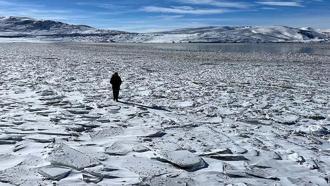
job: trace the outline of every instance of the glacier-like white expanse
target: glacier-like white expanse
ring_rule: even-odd
[[[284,185],[329,185],[330,174],[330,85],[330,63],[329,46],[324,44],[133,44],[7,43],[0,46],[0,185],[88,185],[97,183],[99,185],[165,185],[169,186],[184,185]],[[109,79],[114,71],[118,71],[124,81],[118,103],[112,101]]]

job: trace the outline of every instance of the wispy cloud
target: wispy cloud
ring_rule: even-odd
[[[147,19],[143,21],[127,22],[126,23],[126,24],[119,25],[111,29],[122,30],[124,30],[134,32],[139,32],[143,33],[148,32],[159,32],[164,31],[171,30],[188,27],[201,27],[208,26],[210,25],[206,22],[189,20],[190,21],[180,20],[181,19],[174,21],[176,22],[169,22],[169,20],[155,21],[157,20],[151,19]]]
[[[219,7],[228,8],[237,8],[242,9],[247,8],[253,5],[249,4],[251,3],[241,2],[233,2],[225,1],[207,0],[176,0],[179,2],[189,4],[203,5],[207,5]]]
[[[142,8],[142,10],[146,12],[161,13],[165,13],[184,14],[194,14],[198,15],[213,14],[221,14],[226,12],[228,10],[222,9],[199,9],[188,6],[180,6],[166,7],[150,6],[147,6]]]
[[[79,6],[92,7],[94,7],[102,9],[113,10],[127,8],[126,6],[122,5],[115,4],[113,3],[105,3],[99,2],[93,1],[95,2],[76,2],[75,4]]]
[[[273,6],[279,6],[294,7],[302,7],[304,6],[300,3],[302,2],[294,1],[257,1],[259,2],[255,2],[262,5]]]
[[[79,20],[82,20],[90,18],[90,15],[76,14],[80,11],[79,10],[67,9],[57,9],[45,7],[44,5],[40,4],[29,3],[25,3],[13,1],[0,0],[0,15],[9,16],[23,16],[35,18],[40,19],[48,19],[60,21],[73,22],[79,22]]]
[[[123,30],[135,32],[156,31],[187,27],[215,25],[272,25],[307,26],[311,26],[323,28],[329,27],[329,23],[328,18],[330,13],[327,8],[330,4],[330,2],[325,0],[147,0],[143,1],[133,0],[123,0],[119,1],[111,0],[78,0],[66,1],[62,0],[54,1],[28,0],[0,0],[0,16],[24,16],[39,19],[50,19],[75,24],[85,24],[99,28],[105,28]]]

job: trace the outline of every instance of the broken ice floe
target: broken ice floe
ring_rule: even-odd
[[[132,142],[121,141],[117,141],[110,145],[110,146],[105,148],[105,153],[112,155],[125,155],[131,152],[144,152],[149,150],[149,149],[141,144]]]
[[[303,185],[307,183],[311,185],[328,185],[330,168],[329,121],[329,62],[330,57],[322,54],[328,47],[324,45],[276,45],[276,49],[294,52],[277,54],[272,45],[241,45],[236,47],[258,48],[257,53],[225,52],[233,46],[208,44],[204,45],[106,45],[78,45],[67,43],[63,45],[13,43],[0,46],[0,133],[0,183],[7,183],[13,185],[75,185],[87,184],[110,185],[167,185],[279,185]],[[111,88],[108,76],[116,69],[124,80],[120,96],[121,103],[112,101]],[[307,47],[312,47],[314,52],[322,48],[318,55],[296,52]],[[259,52],[265,48],[272,48],[270,53]],[[45,48],[49,52],[42,52]]]
[[[71,173],[71,169],[59,167],[48,166],[40,168],[38,172],[42,175],[46,177],[47,179],[54,180],[58,181],[66,177]]]
[[[179,150],[177,151],[163,152],[161,153],[162,157],[158,158],[161,160],[165,162],[168,162],[178,167],[188,171],[194,171],[205,168],[209,165],[203,160],[203,159],[192,153],[186,150]]]
[[[64,144],[60,144],[55,148],[54,148],[48,158],[49,161],[54,165],[60,165],[73,168],[80,170],[84,168],[94,166],[100,164],[100,162],[96,159],[90,156],[72,148]]]

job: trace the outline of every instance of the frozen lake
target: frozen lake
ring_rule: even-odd
[[[316,55],[321,55],[326,56],[330,55],[330,45],[326,43],[322,44],[323,43],[251,43],[253,44],[245,43],[183,43],[181,44],[129,44],[131,45],[135,45],[138,47],[144,46],[143,47],[158,49],[184,51],[194,51],[215,52],[219,52],[242,53],[263,53],[282,54],[284,55],[290,53],[294,53]],[[122,45],[127,45],[126,43]]]
[[[167,185],[223,185],[227,184],[240,185],[301,185],[308,183],[315,185],[328,185],[330,168],[330,45],[324,44],[92,44],[70,43],[1,43],[0,48],[0,184],[27,185],[47,185],[55,182],[61,185],[77,185],[87,183],[97,183],[101,185],[130,185],[134,184]],[[122,86],[119,104],[112,101],[109,79],[114,71],[118,71],[124,82]]]

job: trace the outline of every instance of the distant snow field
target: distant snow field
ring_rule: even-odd
[[[0,46],[0,185],[152,185],[178,186],[183,185],[195,186],[244,185],[330,185],[330,47],[325,44],[141,44],[7,43]],[[115,70],[123,78],[119,103],[113,101],[109,80]],[[257,33],[270,31],[255,29]]]

